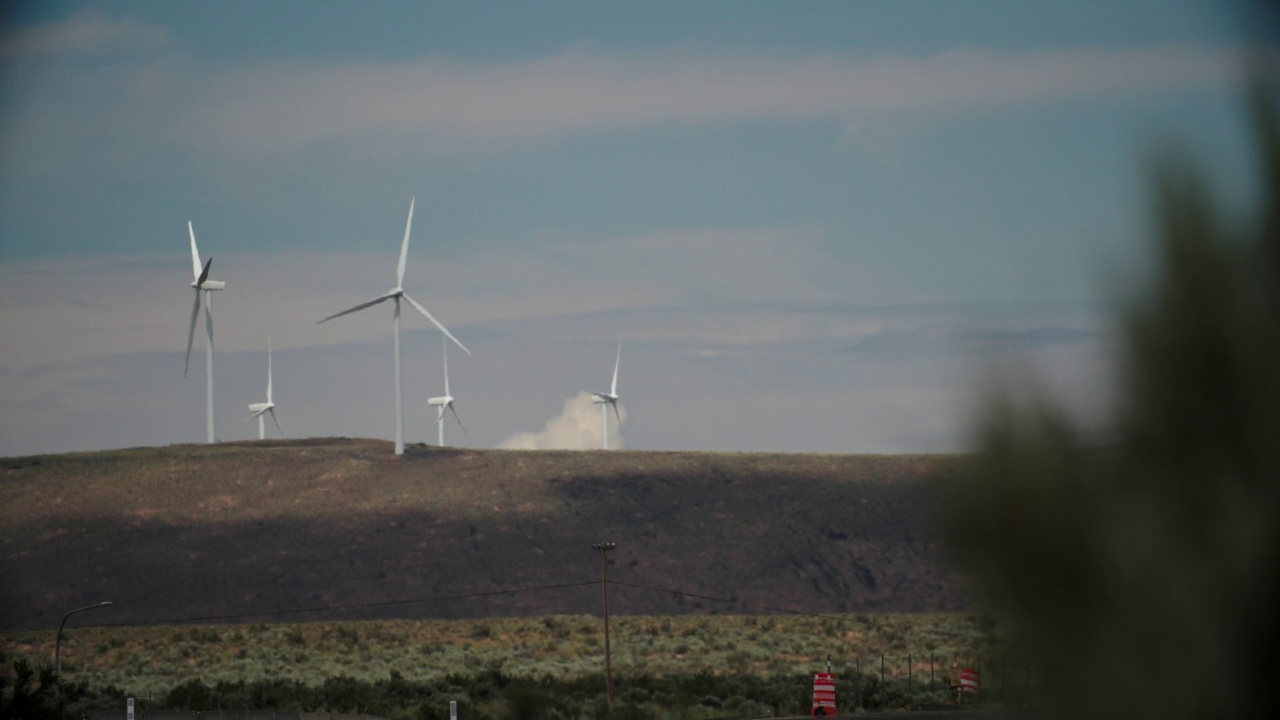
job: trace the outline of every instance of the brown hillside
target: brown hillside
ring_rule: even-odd
[[[295,621],[345,618],[502,616],[599,612],[598,585],[484,595],[496,591],[599,581],[600,565],[593,541],[616,541],[610,560],[611,609],[623,614],[748,613],[770,608],[826,613],[957,610],[968,605],[964,587],[941,553],[931,522],[936,502],[926,478],[955,471],[958,459],[945,456],[866,456],[610,451],[503,451],[413,447],[400,459],[381,441],[321,439],[135,449],[0,460],[0,627],[55,627],[66,610],[107,598],[116,604],[80,621],[111,624],[198,620]],[[634,587],[682,591],[700,598]]]

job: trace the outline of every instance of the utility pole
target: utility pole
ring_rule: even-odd
[[[611,655],[610,642],[610,622],[608,598],[607,559],[607,551],[617,548],[614,542],[602,542],[593,544],[593,549],[599,550],[602,558],[602,581],[604,616],[605,646],[606,686],[608,705],[612,705]]]

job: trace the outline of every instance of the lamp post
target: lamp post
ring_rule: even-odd
[[[61,680],[60,671],[60,646],[63,629],[69,617],[74,614],[93,609],[112,605],[112,601],[103,601],[98,603],[72,610],[65,615],[61,622],[56,636],[55,645],[55,674]],[[59,697],[59,685],[55,685],[55,702]]]
[[[593,544],[593,549],[599,550],[602,558],[602,582],[604,613],[605,645],[606,677],[607,704],[612,705],[611,656],[610,643],[607,568],[607,551],[616,548],[616,544],[612,542],[601,542]]]

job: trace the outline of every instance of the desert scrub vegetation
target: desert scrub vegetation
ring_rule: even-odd
[[[145,698],[152,708],[343,710],[397,718],[430,717],[454,699],[469,710],[468,717],[507,717],[508,705],[536,707],[543,717],[605,717],[602,622],[597,616],[572,615],[484,620],[390,620],[277,625],[106,627],[76,628],[63,633],[62,664],[71,709],[114,708],[117,697]],[[864,694],[886,706],[905,706],[913,701],[906,688],[906,657],[917,657],[915,687],[920,691],[921,665],[931,654],[938,658],[940,679],[943,658],[995,656],[999,649],[979,618],[956,614],[781,616],[616,616],[611,623],[616,715],[625,707],[635,717],[711,717],[808,711],[810,672],[824,669],[829,656],[848,702],[854,700],[853,668],[861,667],[868,689]],[[0,661],[48,660],[54,642],[53,631],[16,631],[0,635]],[[904,685],[897,695],[878,690],[881,654],[887,657],[886,681]]]

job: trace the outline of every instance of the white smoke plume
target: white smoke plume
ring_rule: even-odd
[[[584,391],[566,401],[560,415],[548,420],[541,432],[522,432],[511,435],[498,446],[503,449],[600,449],[602,444],[601,406],[591,402],[591,393]],[[609,410],[609,445],[611,449],[623,447],[618,421]],[[619,413],[625,422],[626,410],[619,404]]]

